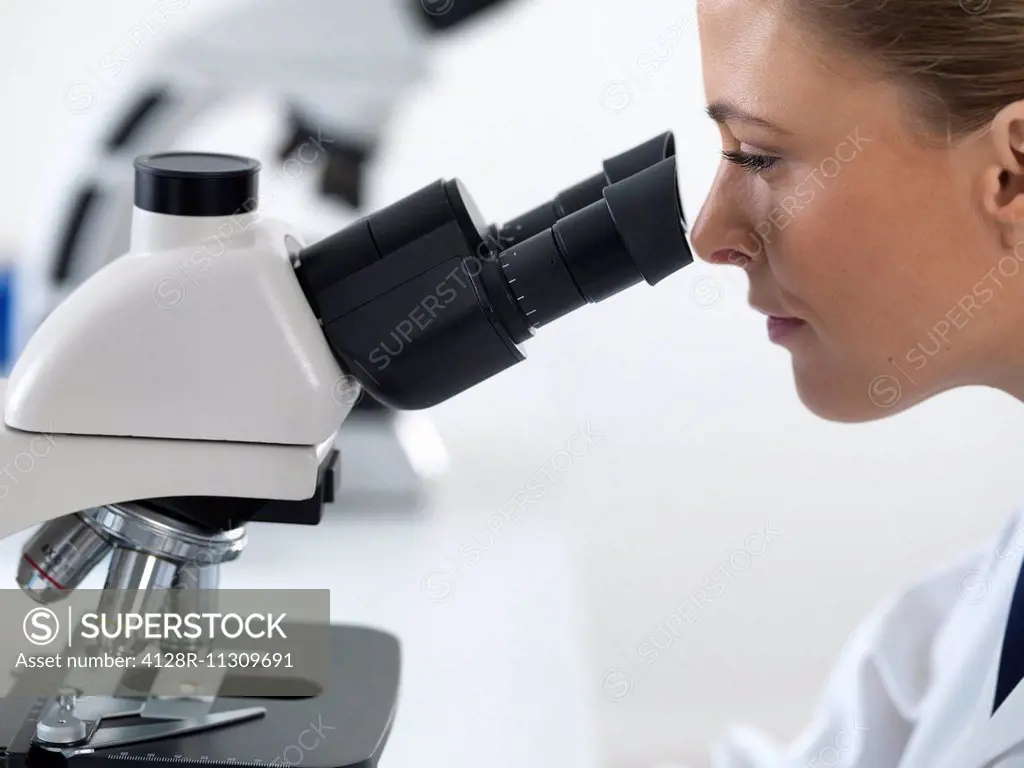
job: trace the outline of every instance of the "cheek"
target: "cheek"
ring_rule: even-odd
[[[871,347],[878,351],[879,342],[905,344],[915,337],[921,319],[944,310],[946,287],[956,279],[950,273],[950,264],[964,261],[948,257],[961,246],[962,227],[949,225],[949,204],[918,188],[879,180],[902,178],[894,169],[883,175],[871,167],[857,168],[851,165],[836,177],[802,184],[805,193],[800,209],[794,209],[785,228],[780,228],[774,249],[770,243],[768,253],[772,271],[797,313],[803,312],[817,326],[820,336],[843,344],[847,349]],[[788,197],[798,199],[799,184]],[[931,215],[944,210],[945,216]]]

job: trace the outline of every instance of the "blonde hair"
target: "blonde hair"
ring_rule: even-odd
[[[1004,106],[1024,98],[1024,0],[787,0],[788,8],[801,21],[824,35],[826,40],[879,67],[881,74],[905,86],[909,105],[916,110],[915,123],[955,139],[984,128]]]

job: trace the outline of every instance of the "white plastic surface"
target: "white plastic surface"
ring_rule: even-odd
[[[128,438],[77,436],[49,432],[37,434],[15,430],[0,423],[0,538],[45,521],[91,507],[130,500],[179,496],[206,496],[297,500],[310,498],[315,491],[319,466],[334,443],[334,437],[316,446],[293,446]],[[0,396],[8,383],[0,379]]]
[[[34,432],[228,441],[310,446],[331,438],[357,399],[354,381],[343,375],[296,279],[285,245],[286,225],[266,218],[255,223],[239,220],[228,237],[219,235],[221,222],[208,237],[199,240],[191,230],[188,247],[122,257],[96,273],[50,315],[29,342],[13,370],[7,390],[5,418],[9,427]],[[195,220],[165,216],[193,229]],[[174,236],[160,228],[161,239]]]

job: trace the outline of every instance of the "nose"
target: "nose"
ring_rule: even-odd
[[[690,230],[691,243],[697,256],[705,262],[718,265],[733,265],[746,269],[762,261],[764,248],[751,221],[743,213],[743,207],[734,200],[720,173]]]

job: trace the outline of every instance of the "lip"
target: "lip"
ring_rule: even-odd
[[[807,322],[797,317],[766,309],[751,303],[754,309],[767,317],[767,327],[769,338],[773,343],[780,343],[802,328],[807,326]]]
[[[770,341],[774,343],[780,343],[787,339],[802,328],[806,327],[807,323],[799,318],[782,316],[769,315],[767,321],[767,328]]]

